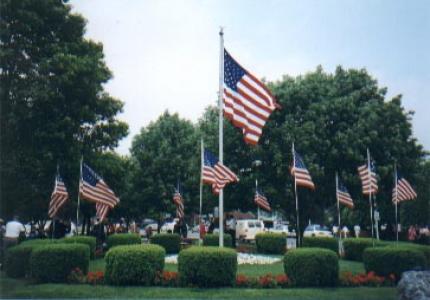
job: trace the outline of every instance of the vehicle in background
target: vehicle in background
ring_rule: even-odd
[[[139,233],[141,237],[146,236],[147,233],[149,228],[151,228],[152,232],[155,233],[158,231],[158,224],[156,223],[149,223],[151,224],[147,224],[142,227],[140,227],[139,232]]]
[[[173,233],[174,231],[174,227],[177,222],[179,222],[179,220],[180,219],[176,218],[172,220],[174,221],[167,221],[161,226],[160,231],[162,233]],[[187,226],[187,231],[188,229],[188,224]]]
[[[289,233],[288,225],[280,224],[278,224],[273,227],[268,229],[267,228],[267,232],[283,234],[284,235],[289,235],[290,231]]]
[[[264,232],[264,225],[263,221],[255,219],[246,219],[244,220],[238,220],[236,223],[236,239],[240,240],[249,241],[255,240],[255,235],[259,233]]]
[[[318,225],[314,224],[310,224],[312,225],[308,225],[305,230],[303,236],[306,237],[333,237],[333,235],[331,231],[325,226]]]

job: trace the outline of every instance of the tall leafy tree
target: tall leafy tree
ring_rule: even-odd
[[[40,219],[46,217],[46,210],[57,162],[60,163],[62,173],[74,198],[77,190],[78,164],[81,155],[113,148],[127,134],[128,128],[127,124],[116,119],[116,115],[122,111],[123,103],[105,92],[103,86],[112,76],[104,61],[103,48],[101,44],[84,39],[85,21],[80,15],[71,14],[69,6],[58,0],[22,1],[6,0],[1,2],[0,43],[1,151],[1,202],[2,210],[7,216],[18,212],[28,218]]]

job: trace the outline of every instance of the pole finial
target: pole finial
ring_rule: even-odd
[[[224,32],[224,30],[223,32],[224,28],[225,27],[221,26],[220,27],[219,35],[222,36],[223,36]]]

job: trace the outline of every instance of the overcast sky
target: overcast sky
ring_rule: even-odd
[[[130,135],[119,144],[118,153],[127,154],[133,137],[142,127],[155,120],[164,111],[177,112],[183,117],[195,121],[201,116],[205,107],[215,103],[218,85],[219,25],[225,26],[225,46],[237,60],[256,75],[271,80],[280,79],[283,74],[297,75],[312,71],[320,64],[327,72],[333,72],[338,64],[348,68],[365,68],[378,79],[380,86],[388,87],[388,97],[403,93],[403,106],[416,112],[413,119],[414,134],[426,149],[430,151],[430,1],[357,1],[228,1],[202,0],[172,1],[145,0],[141,1],[71,0],[73,11],[81,14],[88,20],[86,37],[103,43],[107,64],[115,76],[105,87],[109,93],[125,102],[124,112],[119,117],[130,125]]]

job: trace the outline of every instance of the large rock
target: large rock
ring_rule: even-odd
[[[402,278],[398,284],[398,292],[400,300],[430,300],[430,271],[407,271],[402,274]]]

